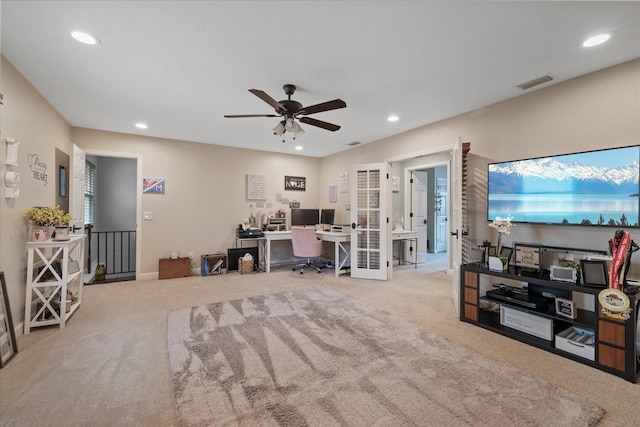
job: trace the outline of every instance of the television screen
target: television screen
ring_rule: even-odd
[[[331,225],[335,224],[334,223],[335,209],[322,209],[321,212],[320,220],[320,224]]]
[[[510,216],[513,222],[628,227],[638,227],[640,206],[639,187],[640,161],[640,146],[626,147],[488,164],[488,220]]]
[[[314,226],[319,224],[319,209],[314,209],[293,208],[291,211],[291,226]]]

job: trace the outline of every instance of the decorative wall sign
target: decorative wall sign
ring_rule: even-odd
[[[306,191],[306,177],[285,176],[284,185],[285,190],[294,191]]]
[[[38,154],[28,154],[28,163],[33,175],[33,179],[43,182],[46,187],[48,181],[47,168],[47,164],[40,161]]]
[[[143,193],[152,193],[165,194],[165,178],[143,178]]]
[[[391,180],[391,188],[393,192],[399,192],[400,190],[400,177],[397,176],[393,176]]]
[[[18,166],[18,154],[19,142],[12,138],[6,138],[6,143],[7,147],[5,163],[7,165],[14,166]]]
[[[337,201],[337,185],[330,185],[328,190],[329,199],[329,203],[336,203]]]
[[[340,173],[339,177],[339,181],[340,193],[347,193],[349,192],[349,188],[348,173]]]
[[[247,200],[266,200],[267,198],[266,179],[264,175],[247,174]]]

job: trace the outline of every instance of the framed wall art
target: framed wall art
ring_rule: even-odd
[[[284,186],[285,190],[292,191],[306,191],[306,177],[285,176],[284,181]]]

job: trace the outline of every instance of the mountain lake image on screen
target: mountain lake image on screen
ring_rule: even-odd
[[[640,206],[639,185],[640,165],[640,146],[625,147],[520,160],[488,164],[488,220],[509,216],[513,222],[553,224],[605,226],[620,227],[638,227]]]

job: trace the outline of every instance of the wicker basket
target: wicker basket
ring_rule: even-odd
[[[254,270],[254,261],[253,259],[249,260],[245,260],[241,258],[239,258],[238,263],[238,270],[240,274],[252,273]]]

